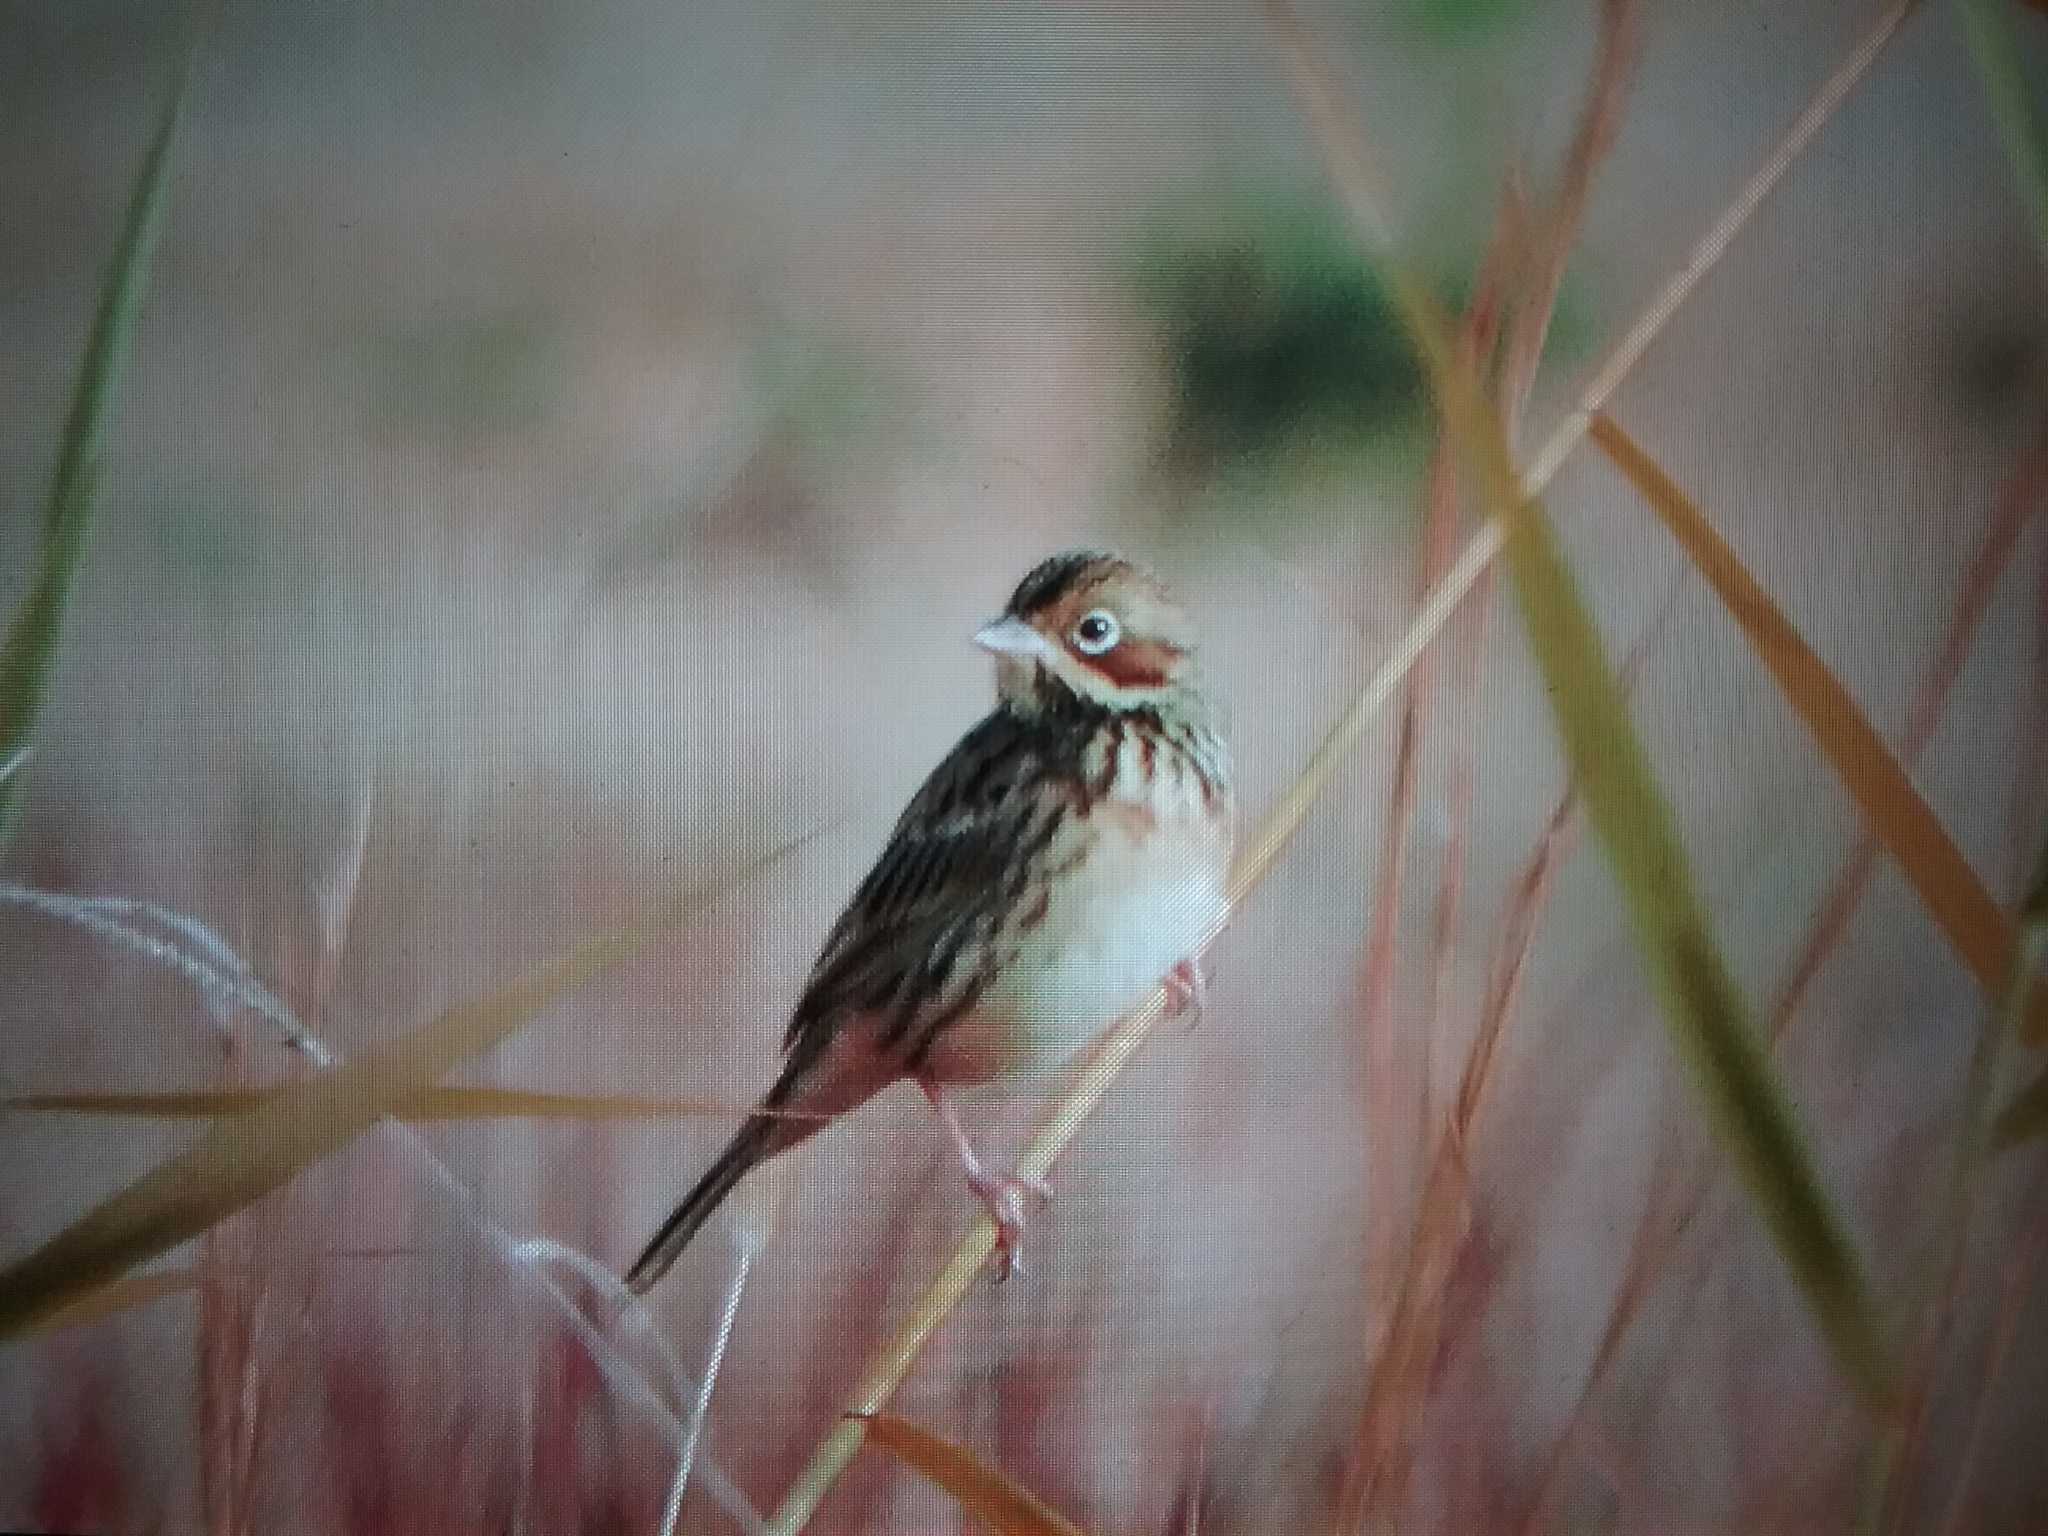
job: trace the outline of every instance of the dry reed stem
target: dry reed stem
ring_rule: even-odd
[[[1917,691],[1898,741],[1897,756],[1908,770],[1917,762],[1939,723],[1950,689],[1971,649],[1985,613],[2030,519],[2048,502],[2048,422],[2043,422],[2025,455],[1996,495],[1992,516],[1965,571],[1959,595],[1935,659]],[[1780,1040],[1825,962],[1842,938],[1877,865],[1881,845],[1866,821],[1854,849],[1831,886],[1782,984],[1768,1020],[1772,1042]]]
[[[1493,987],[1461,1079],[1454,1108],[1436,1138],[1416,1228],[1388,1327],[1370,1368],[1369,1385],[1339,1498],[1338,1529],[1364,1529],[1383,1499],[1398,1499],[1412,1458],[1407,1447],[1434,1375],[1444,1299],[1471,1227],[1469,1133],[1489,1083],[1497,1047],[1519,999],[1519,979],[1554,882],[1556,868],[1567,851],[1575,798],[1569,791],[1560,800],[1521,877],[1496,968],[1500,983]]]
[[[2048,849],[2044,852],[2016,907],[2020,937],[2003,995],[1991,999],[1970,1059],[1948,1179],[1938,1201],[1941,1223],[1921,1281],[1912,1288],[1922,1336],[1907,1384],[1903,1424],[1884,1441],[1874,1508],[1882,1529],[1902,1529],[1914,1504],[1914,1480],[1920,1468],[1926,1419],[1964,1275],[1972,1220],[1980,1203],[1989,1146],[1989,1111],[1998,1080],[2002,1053],[2017,1034],[2035,975],[2048,951]],[[2039,845],[2037,828],[2028,841]]]
[[[1857,44],[1849,51],[1716,221],[1692,248],[1686,259],[1599,367],[1576,405],[1535,455],[1525,476],[1529,495],[1539,495],[1584,436],[1591,423],[1679,307],[1716,264],[1795,161],[1863,79],[1906,20],[1918,7],[1920,0],[1891,0]]]
[[[1523,412],[1534,384],[1570,255],[1576,247],[1598,168],[1610,153],[1621,128],[1629,81],[1640,44],[1640,13],[1633,0],[1602,0],[1597,49],[1586,95],[1564,161],[1557,190],[1539,228],[1524,286],[1517,294],[1514,322],[1508,333],[1500,395],[1503,429],[1511,446],[1518,442]]]
[[[1967,1506],[1989,1414],[2017,1329],[2021,1308],[2032,1294],[2034,1274],[2048,1250],[2048,1210],[2043,1210],[2021,1247],[2007,1265],[1993,1335],[1987,1344],[1984,1363],[1977,1375],[1976,1400],[1972,1408],[1956,1474],[1941,1527],[1941,1536],[1958,1536]],[[2041,1207],[2043,1193],[2048,1191],[2048,1174],[2035,1177],[2032,1204]]]
[[[1503,433],[1512,451],[1519,442],[1523,418],[1541,361],[1570,255],[1577,245],[1596,174],[1619,135],[1630,77],[1639,49],[1639,7],[1630,0],[1603,0],[1596,51],[1584,101],[1560,171],[1559,185],[1541,222],[1539,235],[1524,247],[1529,256],[1516,289],[1496,397]],[[1468,705],[1463,728],[1454,739],[1448,806],[1450,828],[1433,925],[1427,1037],[1434,1038],[1445,1007],[1460,916],[1476,777],[1476,736],[1469,705],[1476,694],[1493,605],[1494,585],[1490,569],[1475,586],[1459,626],[1453,664],[1453,688]],[[1448,437],[1440,441],[1439,452],[1450,451]]]
[[[1905,1423],[1899,1434],[1892,1463],[1893,1487],[1888,1520],[1880,1509],[1881,1528],[1900,1529],[1917,1503],[1917,1482],[1925,1473],[1924,1437],[1931,1401],[1964,1280],[1967,1226],[1984,1155],[1983,1112],[1995,1088],[2000,1034],[1987,1034],[1973,1055],[1955,1167],[1943,1206],[1948,1227],[1945,1237],[1948,1251],[1939,1283],[1925,1308],[1924,1340],[1908,1388]],[[2048,422],[2044,424],[2032,446],[2003,488],[1984,547],[1970,569],[1988,589],[2004,562],[1992,565],[1985,559],[1995,537],[2003,535],[2000,552],[2009,555],[2041,490],[2048,489]],[[2043,658],[2037,650],[2033,681],[2025,702],[2020,761],[2037,760],[2042,746]],[[2037,810],[2024,793],[2015,793],[2008,841],[2020,861],[2041,842]],[[2029,881],[2022,876],[2020,907],[2023,925],[2031,908],[2038,927],[2042,876]],[[2000,1032],[2003,1022],[1996,1004],[1983,1029]],[[2023,771],[2016,790],[2030,784]],[[2036,937],[2032,953],[2038,954],[2041,941]],[[2037,610],[2037,624],[2048,614]],[[2048,637],[2048,625],[2036,637]]]
[[[1570,411],[1540,448],[1523,480],[1529,495],[1539,495],[1584,437],[1594,415],[1608,401],[1677,310],[1709,273],[1797,158],[1868,71],[1920,0],[1893,0],[1814,97],[1598,368]],[[1302,772],[1241,851],[1229,886],[1232,910],[1257,885],[1299,828],[1338,764],[1351,750],[1504,544],[1503,525],[1491,518],[1481,525],[1410,625],[1321,743]],[[930,1336],[958,1304],[993,1251],[993,1230],[985,1217],[978,1219],[895,1332],[870,1361],[849,1397],[848,1414],[877,1412],[899,1386]],[[1111,1028],[1065,1095],[1055,1103],[1018,1165],[1021,1173],[1042,1177],[1098,1104],[1161,1015],[1166,999],[1163,990]],[[851,1417],[841,1419],[815,1448],[766,1527],[775,1536],[795,1536],[862,1444],[861,1420]],[[1308,44],[1284,6],[1268,6],[1284,47],[1299,59]],[[1360,183],[1370,185],[1371,172],[1358,165]]]
[[[1499,1045],[1518,1006],[1527,963],[1558,872],[1575,844],[1577,795],[1568,783],[1526,861],[1501,929],[1479,1025],[1465,1063],[1451,1111],[1435,1142],[1416,1229],[1392,1317],[1374,1361],[1339,1501],[1338,1529],[1365,1527],[1382,1496],[1398,1497],[1409,1459],[1403,1433],[1418,1421],[1434,1372],[1444,1298],[1470,1230],[1470,1149],[1480,1109],[1485,1105]],[[1669,602],[1620,669],[1625,686],[1630,686],[1660,635],[1673,605]]]
[[[1529,1506],[1519,1527],[1521,1536],[1533,1536],[1540,1530],[1561,1474],[1588,1434],[1596,1433],[1590,1413],[1591,1404],[1643,1302],[1661,1274],[1672,1243],[1679,1239],[1697,1210],[1697,1201],[1680,1202],[1677,1171],[1686,1143],[1668,1137],[1660,1144],[1643,1213],[1632,1237],[1628,1258],[1592,1361],[1570,1414],[1546,1455]]]
[[[1365,1122],[1391,1138],[1394,1127],[1402,1124],[1393,998],[1402,889],[1413,831],[1421,737],[1427,728],[1433,669],[1431,652],[1424,650],[1403,684],[1390,789],[1362,968],[1359,1027],[1363,1036]],[[1512,188],[1506,194],[1461,333],[1460,346],[1467,366],[1478,370],[1495,350],[1505,278],[1516,262],[1522,219]],[[1447,427],[1440,431],[1428,471],[1424,536],[1419,550],[1416,603],[1424,603],[1452,560],[1458,528],[1459,497],[1454,448]],[[1371,1292],[1388,1231],[1404,1213],[1394,1199],[1369,1200],[1366,1262]],[[1421,1035],[1421,1063],[1417,1075],[1421,1108],[1415,1122],[1419,1159],[1428,1155],[1429,1031]]]
[[[2048,540],[2038,539],[2033,585],[2034,644],[2031,659],[2031,684],[2022,700],[2020,737],[2007,816],[2010,832],[2011,866],[2006,873],[2007,886],[2016,893],[2023,889],[2039,828],[2048,820]],[[2048,486],[2037,488],[2036,496],[2048,500]],[[2048,481],[2048,466],[2042,466],[2042,478]]]

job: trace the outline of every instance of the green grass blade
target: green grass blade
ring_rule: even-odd
[[[1887,1405],[1894,1392],[1881,1329],[1857,1254],[1822,1186],[1803,1132],[1723,959],[1695,891],[1686,850],[1628,712],[1621,685],[1537,500],[1524,494],[1497,417],[1454,352],[1442,310],[1424,290],[1404,278],[1405,308],[1456,438],[1507,537],[1502,553],[1565,748],[1676,1045],[1727,1150],[1848,1380],[1872,1407]]]
[[[120,375],[129,353],[166,204],[169,166],[196,53],[196,45],[188,50],[134,183],[115,255],[104,280],[52,474],[29,590],[0,647],[0,850],[10,841],[22,814],[33,735],[46,699],[65,614],[83,556],[96,501],[105,442]]]
[[[1868,1404],[1889,1408],[1895,1393],[1880,1326],[1856,1253],[1820,1183],[1801,1128],[1714,941],[1695,892],[1683,843],[1629,717],[1623,692],[1536,499],[1525,492],[1498,416],[1453,346],[1450,321],[1433,295],[1389,259],[1391,242],[1361,133],[1355,130],[1311,47],[1281,0],[1269,0],[1291,77],[1330,178],[1364,246],[1383,261],[1454,441],[1503,537],[1503,557],[1588,815],[1612,869],[1671,1033],[1724,1144],[1845,1374]]]
[[[2021,70],[2019,42],[2012,29],[2010,0],[1961,0],[1959,8],[1975,66],[2042,256],[2048,260],[2048,121],[2044,121],[2041,103],[2042,82],[2027,82]]]

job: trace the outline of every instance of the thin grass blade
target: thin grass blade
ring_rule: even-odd
[[[2026,80],[2019,40],[2012,27],[2006,0],[1961,0],[1958,8],[1986,101],[1995,122],[2040,254],[2048,259],[2048,116],[2041,107],[2041,82]]]
[[[391,1118],[413,1123],[506,1119],[580,1120],[585,1121],[664,1119],[699,1116],[738,1119],[754,1111],[753,1106],[712,1099],[675,1099],[620,1095],[558,1093],[492,1087],[435,1085],[407,1096],[391,1108]],[[0,1097],[0,1112],[61,1113],[147,1119],[215,1119],[241,1114],[269,1102],[291,1089],[287,1086],[180,1091],[49,1093]]]
[[[1807,1143],[1714,940],[1694,889],[1686,850],[1631,722],[1617,677],[1537,500],[1524,490],[1498,419],[1452,345],[1450,324],[1437,298],[1390,259],[1385,226],[1372,197],[1362,138],[1351,129],[1316,61],[1298,45],[1289,52],[1292,79],[1334,185],[1361,241],[1387,266],[1405,324],[1426,365],[1433,391],[1496,523],[1503,531],[1502,554],[1591,824],[1598,834],[1674,1039],[1719,1134],[1849,1382],[1871,1406],[1888,1404],[1894,1390],[1881,1332],[1858,1257],[1820,1183]]]
[[[1081,1530],[1031,1493],[974,1457],[969,1451],[906,1420],[887,1414],[863,1415],[869,1443],[886,1449],[929,1481],[951,1494],[978,1523],[1001,1536],[1082,1536]]]
[[[734,884],[792,852],[808,838],[786,845],[731,876],[677,896],[640,924],[590,939],[496,993],[452,1008],[404,1038],[311,1077],[233,1117],[217,1121],[192,1144],[112,1196],[26,1256],[0,1270],[0,1338],[14,1336],[285,1184],[305,1168],[329,1155],[458,1064],[506,1040],[542,1009],[638,952],[657,936],[702,911]]]
[[[1483,477],[1495,512],[1509,528],[1503,555],[1587,813],[1602,842],[1676,1043],[1721,1137],[1846,1377],[1869,1404],[1883,1404],[1892,1392],[1882,1334],[1857,1255],[1821,1183],[1804,1135],[1714,940],[1694,888],[1687,854],[1590,616],[1537,503],[1522,496],[1499,429],[1472,388],[1447,367],[1439,371],[1447,403],[1455,399],[1468,449],[1486,465]],[[1429,328],[1434,316],[1426,303],[1414,305],[1418,329]],[[1449,363],[1449,351],[1432,342],[1430,349]]]
[[[167,1297],[196,1291],[200,1283],[198,1271],[190,1267],[173,1267],[125,1277],[47,1316],[30,1331],[38,1333],[55,1331],[89,1324],[150,1304]]]
[[[2015,925],[1988,892],[1886,744],[1839,681],[1813,651],[1700,510],[1616,421],[1602,414],[1591,425],[1592,438],[1660,518],[1742,630],[1750,644],[1928,910],[1990,998],[2001,998],[2013,974],[2018,949]],[[2036,991],[2029,999],[2025,1030],[2029,1039],[2048,1039],[2048,1001]]]
[[[187,51],[133,185],[118,244],[104,280],[62,433],[46,501],[29,589],[0,646],[0,850],[10,842],[22,814],[34,735],[48,694],[65,616],[83,557],[96,503],[107,434],[123,368],[129,355],[166,206],[170,162],[196,55],[196,43]]]
[[[1869,1525],[1879,1531],[1901,1530],[1916,1502],[1911,1486],[1923,1472],[1931,1394],[1960,1290],[1970,1229],[1990,1148],[1991,1127],[1988,1111],[1999,1076],[2004,1048],[2016,1029],[2048,945],[2048,853],[2035,869],[2019,907],[2020,939],[2008,983],[1993,1004],[1971,1055],[1949,1178],[1939,1202],[1940,1231],[1915,1290],[1921,1326],[1917,1357],[1907,1380],[1902,1418],[1881,1437],[1867,1490],[1867,1509],[1877,1516]]]

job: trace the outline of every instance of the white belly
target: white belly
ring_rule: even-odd
[[[1112,825],[1082,866],[1057,880],[1043,921],[1020,936],[1016,958],[986,993],[974,1013],[944,1032],[928,1065],[940,1080],[963,1082],[1051,1071],[1151,993],[1171,970],[1214,936],[1226,913],[1227,840],[1206,827],[1185,836],[1157,831],[1136,841]]]

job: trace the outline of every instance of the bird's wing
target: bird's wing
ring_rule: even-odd
[[[841,1021],[858,1014],[877,1017],[884,1046],[901,1043],[922,1015],[971,1006],[984,981],[986,946],[1001,937],[1004,916],[1025,898],[1026,887],[1070,806],[1073,766],[1028,723],[1001,708],[973,728],[934,770],[906,807],[879,858],[830,932],[791,1020],[783,1048],[795,1058],[819,1051]]]

